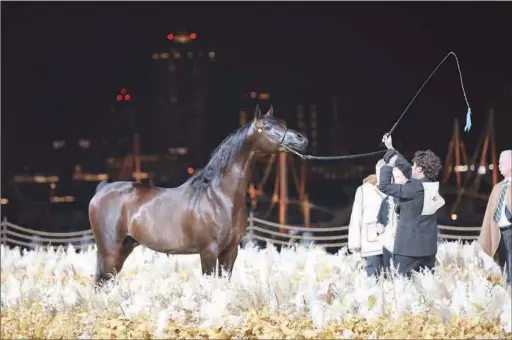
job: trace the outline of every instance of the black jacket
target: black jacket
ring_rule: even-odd
[[[394,150],[387,153],[384,159],[389,161],[389,155],[393,153],[398,156],[395,163],[396,167],[401,170],[408,180],[405,184],[401,185],[392,183],[392,166],[388,165],[383,166],[380,171],[379,190],[386,194],[399,199],[400,215],[397,228],[394,249],[395,254],[415,257],[420,256],[429,256],[437,254],[438,228],[436,215],[422,215],[424,200],[424,191],[423,182],[428,181],[426,178],[421,180],[411,178],[412,166],[401,154]]]

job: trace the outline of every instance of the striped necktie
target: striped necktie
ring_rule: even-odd
[[[504,181],[497,207],[496,211],[494,215],[494,219],[496,223],[498,223],[501,217],[502,211],[505,204],[505,200],[507,188],[508,180]]]

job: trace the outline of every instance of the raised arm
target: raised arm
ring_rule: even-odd
[[[408,180],[405,184],[392,184],[392,176],[393,178],[392,169],[393,169],[390,165],[386,165],[381,168],[380,172],[379,185],[379,190],[385,194],[396,198],[405,199],[411,199],[417,194],[418,190],[412,181]]]
[[[410,179],[412,175],[412,166],[403,155],[399,152],[395,150],[398,157],[397,158],[394,165],[402,172],[407,179]]]
[[[395,149],[389,149],[386,153],[383,158],[389,165],[397,167],[404,175],[407,179],[410,179],[412,174],[412,165],[408,162],[406,158]]]
[[[412,174],[412,165],[393,147],[391,135],[385,134],[382,139],[383,144],[384,143],[388,150],[383,158],[385,162],[392,166],[397,167],[404,175],[408,179],[410,179]]]

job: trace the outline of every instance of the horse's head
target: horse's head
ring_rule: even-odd
[[[263,153],[274,153],[288,149],[295,150],[301,152],[305,150],[308,144],[308,140],[307,137],[297,131],[287,128],[286,124],[273,116],[273,107],[271,106],[268,112],[264,115],[262,115],[258,105],[255,110],[254,119],[252,123],[253,127],[251,137],[255,149]]]

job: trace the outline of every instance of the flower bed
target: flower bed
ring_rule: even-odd
[[[21,254],[19,250],[1,246],[1,294],[2,338],[256,338],[498,338],[511,337],[511,295],[497,266],[479,251],[477,244],[446,243],[440,246],[436,274],[422,273],[409,280],[399,276],[383,279],[368,278],[364,272],[361,259],[354,255],[329,255],[322,250],[299,247],[278,252],[273,248],[262,250],[247,248],[240,250],[231,281],[201,275],[199,258],[195,255],[169,256],[139,247],[132,253],[118,277],[100,293],[95,293],[92,285],[96,264],[95,248],[79,253],[68,250],[41,249]]]

